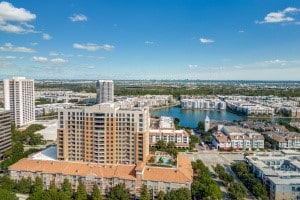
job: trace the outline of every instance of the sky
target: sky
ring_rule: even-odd
[[[152,79],[171,80],[179,79],[200,80],[300,80],[300,0],[161,0],[47,0],[40,1],[32,0],[17,0],[15,1],[0,1],[0,79],[9,78],[13,76],[22,76],[35,79],[105,79],[122,80],[131,79],[148,80]]]

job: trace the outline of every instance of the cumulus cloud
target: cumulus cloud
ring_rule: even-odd
[[[147,45],[153,45],[155,43],[152,41],[145,40],[147,41],[143,42]]]
[[[215,41],[211,39],[204,38],[200,38],[199,41],[204,44],[214,43]]]
[[[84,44],[74,43],[73,46],[73,48],[78,49],[80,49],[90,51],[95,51],[99,49],[100,47],[99,45],[91,43]]]
[[[32,59],[33,61],[43,63],[47,63],[48,62],[48,58],[44,57],[38,57],[34,56]]]
[[[74,14],[68,18],[73,22],[78,22],[87,21],[87,17],[85,15],[81,14]]]
[[[31,32],[34,32],[34,26],[26,23],[33,20],[36,19],[36,15],[27,10],[23,8],[18,8],[14,7],[11,3],[3,1],[4,2],[0,2],[0,31],[19,34]]]
[[[50,60],[52,62],[50,63],[57,64],[63,64],[68,62],[69,61],[62,58],[55,58]]]
[[[63,64],[68,63],[68,60],[66,60],[62,58],[54,58],[49,60],[47,57],[39,57],[33,56],[32,60],[36,62],[43,63],[58,64]]]
[[[0,52],[18,52],[27,53],[31,53],[35,52],[34,50],[26,47],[17,47],[10,43],[5,43],[4,46],[0,46]]]
[[[281,11],[275,12],[271,12],[266,15],[264,19],[265,20],[260,21],[256,21],[257,24],[272,23],[277,23],[290,22],[295,21],[295,18],[291,17],[290,15],[293,13],[300,12],[300,9],[292,7],[287,7],[287,8]]]
[[[51,40],[52,38],[52,36],[46,33],[43,33],[42,35],[42,39],[45,40]]]
[[[10,60],[17,59],[17,57],[15,56],[0,56],[0,60]]]
[[[72,48],[79,49],[90,51],[97,51],[98,49],[102,49],[108,51],[110,51],[114,49],[115,47],[113,45],[105,44],[101,46],[93,43],[89,43],[85,44],[74,43]]]
[[[105,44],[99,47],[104,50],[109,51],[113,50],[115,47],[113,45]]]

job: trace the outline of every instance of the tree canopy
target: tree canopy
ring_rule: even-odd
[[[108,194],[108,199],[111,200],[129,200],[130,198],[129,190],[125,188],[125,184],[117,184],[117,185],[111,188]]]

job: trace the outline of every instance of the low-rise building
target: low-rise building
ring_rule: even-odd
[[[135,165],[123,165],[119,164],[115,165],[106,165],[94,163],[75,162],[52,160],[36,160],[29,158],[25,158],[9,167],[9,174],[12,179],[17,181],[24,177],[34,180],[37,176],[42,178],[45,189],[49,189],[51,182],[54,181],[57,187],[60,188],[65,178],[68,179],[70,182],[74,191],[76,190],[79,183],[79,181],[83,182],[88,192],[91,192],[94,185],[98,186],[98,187],[104,195],[108,193],[111,188],[120,183],[124,183],[129,190],[131,194],[138,194],[143,184],[147,186],[154,198],[158,193],[160,191],[166,192],[173,189],[184,188],[192,189],[191,188],[193,177],[193,171],[189,158],[181,154],[179,154],[177,158],[177,166],[168,168],[166,167],[159,167],[149,166],[144,162],[140,162]]]
[[[243,101],[238,101],[226,100],[226,104],[229,109],[237,113],[238,113],[246,115],[274,115],[275,111],[274,108],[273,108],[266,106],[261,105],[253,102]]]
[[[218,131],[212,134],[213,138],[213,145],[218,149],[223,150],[227,150],[231,148],[234,149],[258,148],[260,149],[264,148],[264,136],[259,133],[253,130],[246,128],[245,128],[238,126],[226,126],[220,125],[222,126],[218,126]]]
[[[208,110],[212,109],[217,110],[225,110],[226,108],[226,103],[216,97],[204,97],[206,96],[188,97],[182,96],[180,101],[181,107],[181,108],[188,109],[203,109]]]
[[[152,120],[153,128],[149,130],[149,144],[151,147],[155,147],[157,142],[162,140],[163,141],[167,143],[170,142],[174,142],[176,148],[189,148],[189,134],[184,130],[176,130],[173,118],[171,117],[161,116],[159,120],[155,120],[155,119]]]
[[[265,132],[264,134],[274,141],[276,141],[277,147],[277,148],[282,149],[300,149],[300,133],[294,132],[283,132],[275,131],[271,131],[269,132]]]
[[[258,153],[252,156],[247,156],[246,160],[250,169],[255,175],[257,177],[261,179],[263,183],[269,190],[269,199],[273,200],[292,199],[300,199],[300,153],[295,151],[286,150],[280,152],[262,153]]]

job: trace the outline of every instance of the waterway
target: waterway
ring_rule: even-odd
[[[227,121],[242,120],[247,119],[243,116],[242,116],[226,111],[227,110],[221,111],[214,110],[186,109],[181,109],[178,105],[173,107],[164,108],[160,109],[151,111],[151,115],[152,117],[159,116],[169,116],[175,118],[175,117],[180,119],[180,125],[189,127],[196,128],[200,120],[204,121],[205,117],[208,116],[211,120],[222,121],[226,120]]]

